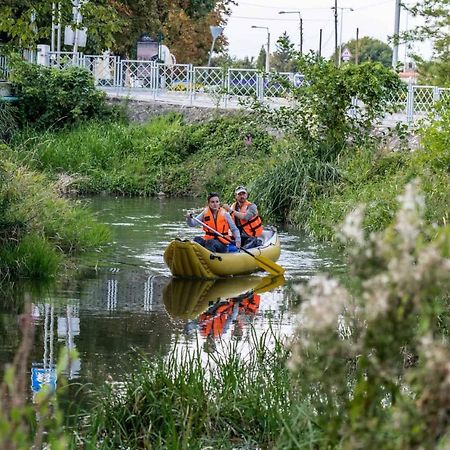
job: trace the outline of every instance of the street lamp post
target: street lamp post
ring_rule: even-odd
[[[265,70],[268,74],[270,70],[270,61],[269,63],[270,57],[270,32],[268,27],[256,26],[254,25],[250,27],[254,29],[265,29],[267,32],[267,48],[266,53]]]
[[[299,18],[299,30],[300,36],[299,45],[299,49],[300,55],[302,55],[303,39],[303,20],[301,16],[301,12],[299,11],[279,11],[278,15],[279,14],[298,14]]]
[[[341,10],[340,11],[340,43],[338,53],[339,57],[338,64],[339,67],[341,65],[342,55],[342,47],[343,27],[343,11],[346,10],[350,11],[354,11],[354,9],[349,7],[338,7],[334,6],[330,8],[334,10],[335,10],[335,16],[337,16],[337,9]]]

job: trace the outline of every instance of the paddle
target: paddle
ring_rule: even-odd
[[[284,273],[285,269],[280,266],[271,260],[261,255],[256,255],[243,248],[238,249],[244,252],[254,258],[258,266],[265,271],[273,275],[279,275]],[[198,219],[191,214],[190,217],[194,220],[225,240],[230,243],[234,243],[233,241],[217,231],[212,228]]]

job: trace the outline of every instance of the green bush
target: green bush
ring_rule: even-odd
[[[350,149],[341,157],[337,168],[344,177],[343,182],[331,189],[324,195],[313,199],[309,213],[305,216],[305,228],[320,239],[328,240],[333,239],[337,225],[358,203],[366,203],[364,226],[369,231],[380,231],[390,224],[395,214],[397,195],[411,179],[420,178],[427,203],[424,217],[427,222],[442,225],[449,222],[450,214],[448,206],[450,202],[450,113],[444,107],[439,118],[435,118],[419,132],[422,137],[420,149],[396,152],[371,147]]]
[[[104,93],[96,89],[92,75],[87,70],[77,67],[72,67],[61,70],[15,60],[12,67],[11,80],[15,85],[19,98],[19,117],[22,124],[34,124],[39,128],[58,127],[83,120],[107,115],[107,110]]]
[[[0,278],[25,276],[30,277],[43,277],[53,275],[57,269],[63,252],[69,254],[96,248],[109,238],[109,232],[106,227],[94,221],[83,207],[60,197],[54,185],[48,181],[44,175],[37,174],[7,160],[0,160]]]

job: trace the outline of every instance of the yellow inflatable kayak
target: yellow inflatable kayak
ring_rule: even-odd
[[[213,253],[196,243],[188,240],[174,240],[167,247],[164,254],[164,259],[172,274],[176,277],[182,277],[212,279],[216,278],[250,274],[257,271],[261,270],[261,264],[252,256],[241,251],[234,253]],[[260,256],[274,262],[278,260],[281,250],[279,237],[275,228],[267,227],[260,238],[264,243],[259,247],[247,251],[258,257]]]

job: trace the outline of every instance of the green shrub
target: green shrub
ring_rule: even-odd
[[[104,93],[96,89],[92,75],[87,70],[77,67],[72,67],[61,70],[15,60],[12,67],[11,80],[15,85],[19,98],[19,117],[22,124],[34,124],[39,128],[58,127],[90,118],[106,116],[107,112]]]

